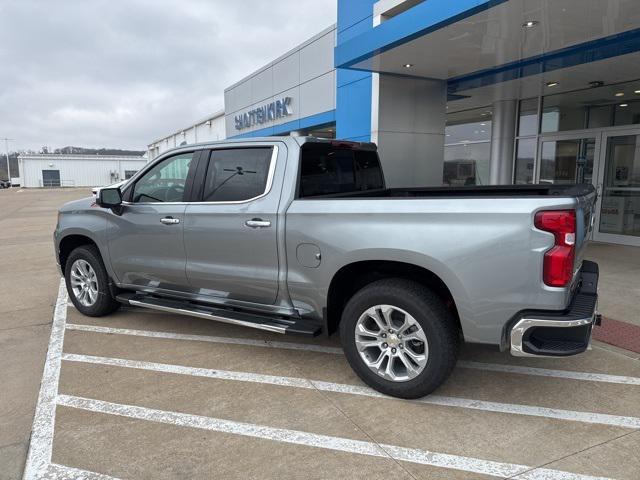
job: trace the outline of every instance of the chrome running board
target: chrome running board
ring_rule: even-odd
[[[306,319],[278,316],[261,315],[234,310],[211,307],[206,305],[136,293],[125,293],[117,296],[117,300],[124,304],[177,314],[195,317],[282,334],[291,334],[311,336],[319,335],[321,329],[319,324]]]

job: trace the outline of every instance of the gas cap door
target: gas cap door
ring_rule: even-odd
[[[317,245],[309,243],[302,243],[297,246],[296,254],[298,262],[302,265],[309,268],[316,268],[320,265],[321,261],[321,253],[320,249]]]

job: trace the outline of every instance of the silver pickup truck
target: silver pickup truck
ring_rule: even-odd
[[[518,356],[566,356],[583,352],[588,346],[596,314],[598,267],[582,257],[592,226],[595,190],[587,185],[539,185],[476,187],[386,188],[375,145],[301,137],[272,137],[185,146],[165,153],[120,187],[100,189],[96,197],[71,202],[61,208],[54,236],[56,254],[74,305],[86,316],[106,316],[122,304],[205,318],[279,333],[314,336],[339,331],[346,357],[363,381],[385,394],[414,399],[431,392],[447,378],[455,364],[460,341],[489,344]]]

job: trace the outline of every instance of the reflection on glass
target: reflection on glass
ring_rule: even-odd
[[[542,147],[540,171],[540,183],[558,184],[591,183],[593,175],[593,166],[595,146],[595,138],[587,138],[585,139],[575,139],[543,142]]]
[[[630,135],[624,136],[610,137],[607,143],[604,184],[600,220],[600,232],[622,235],[640,236],[640,136]]]
[[[632,102],[621,103],[615,107],[614,125],[619,126],[640,123],[640,102],[636,101],[630,101]]]
[[[444,185],[458,186],[471,185],[489,185],[490,143],[470,143],[461,145],[449,145],[445,146],[443,181]]]
[[[452,125],[447,125],[445,131],[447,144],[466,142],[490,141],[491,137],[491,120],[482,121],[462,124]]]
[[[518,136],[523,136],[536,135],[538,132],[538,98],[521,100],[520,105],[519,121],[518,130]]]
[[[470,110],[447,114],[447,123],[445,131],[445,161],[443,171],[443,184],[459,186],[470,185],[488,185],[489,179],[490,147],[492,123],[491,110],[487,108]]]
[[[534,176],[534,165],[536,145],[537,142],[535,138],[518,139],[516,150],[515,179],[515,184],[532,184]]]
[[[636,91],[640,90],[640,80],[621,84],[609,85],[577,91],[547,96],[543,98],[543,102],[541,128],[542,132],[552,132],[587,129],[592,128],[603,128],[612,126],[640,124],[640,103],[637,99]]]

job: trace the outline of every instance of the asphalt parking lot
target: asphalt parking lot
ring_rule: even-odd
[[[25,478],[368,478],[471,478],[572,479],[610,478],[635,480],[640,478],[640,360],[597,342],[586,354],[566,359],[517,359],[477,345],[463,347],[458,368],[437,394],[415,402],[386,398],[362,385],[341,355],[338,338],[309,340],[254,331],[203,320],[131,308],[100,319],[84,317],[73,308],[55,271],[50,242],[53,206],[67,200],[72,192],[25,192],[34,203],[3,213],[0,222],[20,218],[18,229],[0,232],[7,241],[1,246],[12,268],[3,268],[0,282],[16,307],[2,326],[2,358],[9,364],[8,399],[2,401],[3,428],[22,428],[40,387]],[[23,434],[10,444],[2,433],[2,462],[24,463]],[[20,422],[5,423],[13,411],[20,412]],[[16,468],[7,478],[17,478],[20,474]],[[22,388],[20,395],[11,389]]]

